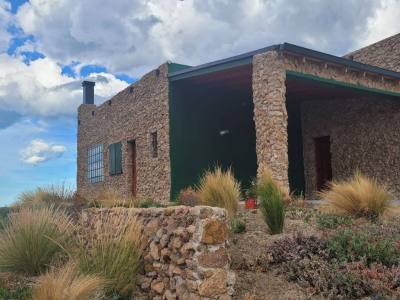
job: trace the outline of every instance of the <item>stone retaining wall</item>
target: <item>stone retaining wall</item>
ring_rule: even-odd
[[[123,222],[129,212],[134,215],[144,224],[144,229],[148,236],[148,243],[145,250],[142,268],[137,279],[137,291],[152,299],[230,299],[234,290],[235,274],[230,269],[230,259],[228,251],[228,221],[225,209],[202,206],[192,207],[182,206],[165,208],[128,209],[124,208],[102,209],[88,209],[83,212],[83,223],[85,227],[89,228],[99,221],[102,215],[107,214],[117,215],[119,220]]]

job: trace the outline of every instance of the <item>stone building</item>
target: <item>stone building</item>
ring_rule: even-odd
[[[111,188],[123,195],[142,195],[162,201],[173,199],[182,188],[195,184],[204,170],[217,164],[231,168],[244,187],[264,166],[268,166],[277,180],[290,191],[311,196],[329,180],[345,178],[357,170],[376,178],[388,186],[396,195],[400,195],[400,87],[400,34],[342,57],[335,56],[286,43],[272,46],[229,58],[193,67],[174,63],[165,63],[99,106],[93,104],[93,82],[83,82],[84,102],[78,109],[78,165],[77,184],[78,192],[87,198],[106,188]]]

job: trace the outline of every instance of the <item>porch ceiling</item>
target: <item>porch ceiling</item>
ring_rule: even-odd
[[[375,98],[380,97],[385,98],[389,97],[398,99],[399,98],[393,95],[388,95],[383,92],[364,90],[361,88],[358,89],[319,81],[295,76],[287,75],[286,82],[286,98],[292,100],[317,100],[344,99],[366,97],[372,96]]]

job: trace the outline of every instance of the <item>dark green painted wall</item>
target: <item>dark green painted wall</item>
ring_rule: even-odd
[[[183,188],[197,184],[200,176],[205,170],[218,164],[224,168],[231,166],[237,179],[241,181],[245,188],[252,177],[256,176],[256,170],[257,166],[255,144],[255,131],[253,117],[253,108],[251,86],[246,89],[235,91],[227,89],[213,89],[195,86],[186,81],[170,82],[170,132],[171,178],[172,185],[171,192],[171,199],[175,198],[178,192]],[[229,130],[228,134],[221,136],[219,131]]]

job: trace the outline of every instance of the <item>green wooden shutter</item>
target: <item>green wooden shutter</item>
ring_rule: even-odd
[[[115,144],[115,174],[121,174],[122,172],[122,146],[121,142]]]
[[[111,175],[115,175],[115,144],[111,144],[110,146],[109,144],[109,174]]]
[[[111,144],[109,147],[109,173],[110,175],[114,175],[121,174],[122,172],[122,146],[121,141],[117,143]]]

